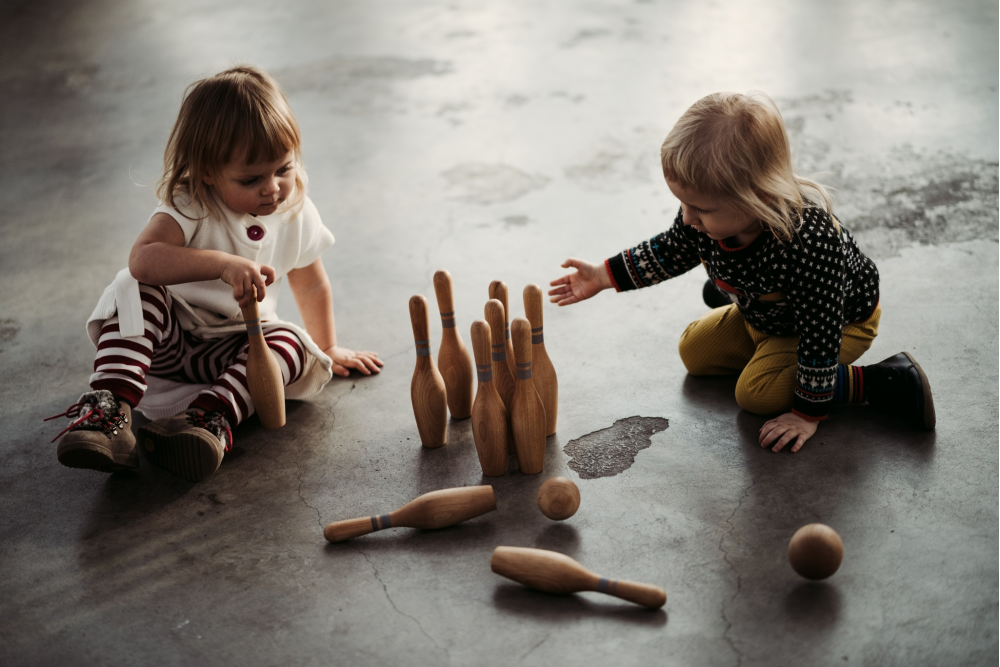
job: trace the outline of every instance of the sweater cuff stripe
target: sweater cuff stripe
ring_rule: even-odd
[[[604,263],[604,267],[611,282],[613,287],[614,287],[617,293],[622,291],[615,277],[612,269],[610,263],[610,259],[606,259]]]
[[[632,279],[624,258],[624,253],[608,258],[605,262],[606,268],[617,291],[630,291],[636,289],[636,285]]]
[[[810,415],[803,413],[796,409],[791,410],[795,415],[800,417],[808,421],[816,423],[828,419],[829,415],[825,414],[821,416]]]

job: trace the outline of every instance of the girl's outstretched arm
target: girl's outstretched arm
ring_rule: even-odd
[[[275,280],[274,268],[226,252],[185,247],[184,234],[177,222],[169,215],[163,212],[155,214],[136,240],[129,257],[129,271],[137,281],[150,285],[172,285],[200,281],[220,279],[233,287],[233,295],[242,307],[248,305],[253,301],[253,286],[257,291],[257,301],[263,301],[267,287]]]
[[[573,268],[577,270],[549,283],[554,288],[548,292],[551,302],[561,306],[569,305],[590,298],[605,289],[612,288],[613,285],[604,264],[594,264],[569,257],[561,266],[565,268]]]
[[[819,422],[810,421],[790,412],[767,421],[760,430],[759,441],[762,447],[767,447],[773,443],[772,451],[777,452],[789,443],[794,443],[791,449],[793,453],[797,452],[811,436],[815,434]]]
[[[307,331],[316,343],[333,361],[332,369],[335,374],[346,377],[352,368],[366,375],[380,372],[379,367],[384,365],[375,352],[361,351],[357,352],[337,345],[331,286],[321,259],[318,259],[306,267],[293,270],[287,274],[289,284]]]

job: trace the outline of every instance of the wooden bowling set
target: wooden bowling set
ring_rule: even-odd
[[[510,319],[507,285],[501,279],[490,282],[483,320],[473,321],[470,332],[476,369],[474,377],[472,359],[457,329],[451,274],[441,269],[434,274],[433,281],[442,324],[442,336],[436,365],[431,351],[427,299],[420,294],[410,298],[410,315],[416,350],[416,363],[411,384],[411,400],[421,442],[424,447],[437,448],[446,444],[448,411],[455,420],[471,417],[474,441],[484,476],[500,476],[508,471],[507,453],[515,454],[520,472],[537,475],[544,469],[546,437],[555,433],[558,409],[558,380],[544,343],[542,290],[536,285],[528,285],[523,292],[525,318]]]

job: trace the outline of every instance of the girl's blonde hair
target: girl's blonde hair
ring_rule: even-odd
[[[179,114],[168,141],[164,159],[164,173],[158,185],[157,194],[162,201],[177,209],[175,199],[182,195],[201,208],[205,216],[222,214],[203,177],[218,172],[226,163],[239,158],[249,165],[259,161],[275,161],[291,151],[294,156],[296,171],[296,189],[286,204],[293,210],[301,206],[305,196],[305,173],[301,163],[299,126],[277,82],[266,72],[248,65],[240,65],[192,84],[186,91]]]
[[[714,93],[699,100],[682,115],[661,145],[661,161],[665,177],[682,185],[730,203],[759,220],[781,240],[791,241],[808,200],[816,201],[829,212],[833,207],[826,189],[819,183],[796,175],[793,171],[789,139],[782,117],[773,101],[765,93],[753,92],[747,95],[735,93]]]

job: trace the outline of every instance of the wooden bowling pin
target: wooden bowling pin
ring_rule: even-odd
[[[247,306],[241,306],[241,313],[247,328],[249,339],[248,357],[246,363],[246,377],[248,388],[261,424],[268,429],[276,429],[285,425],[284,381],[278,362],[272,355],[264,339],[256,296],[256,288],[253,286],[254,300]]]
[[[450,526],[495,510],[497,506],[492,486],[480,486],[443,489],[423,494],[400,508],[387,514],[338,521],[328,524],[324,530],[324,537],[331,542],[339,542],[380,530],[396,527],[410,527],[422,529],[436,529]]]
[[[414,295],[409,302],[409,310],[416,348],[416,363],[411,383],[411,399],[421,441],[424,447],[433,448],[442,446],[446,443],[447,413],[447,402],[445,384],[431,357],[428,320],[428,302],[423,295]]]
[[[528,284],[523,291],[523,299],[526,316],[531,325],[533,380],[536,389],[545,407],[547,422],[546,435],[553,435],[556,431],[558,408],[558,383],[556,373],[545,348],[543,332],[543,296],[541,288],[534,284]]]
[[[507,361],[511,375],[515,375],[514,358],[510,329],[511,315],[509,307],[508,290],[506,283],[500,280],[495,280],[490,283],[489,290],[489,297],[500,301],[503,305],[505,316],[505,326],[504,335],[506,343],[506,351]]]
[[[566,594],[583,591],[595,591],[615,596],[646,607],[659,608],[666,604],[667,594],[662,588],[651,585],[602,577],[586,568],[570,557],[556,552],[538,549],[500,546],[494,549],[490,568],[496,573],[530,587],[549,593]]]
[[[471,336],[476,362],[479,383],[472,409],[472,424],[474,439],[483,474],[487,476],[500,476],[507,472],[507,458],[509,435],[507,411],[493,381],[494,371],[491,353],[492,347],[491,333],[489,324],[482,320],[475,320],[471,328]]]
[[[532,381],[532,364],[531,325],[525,318],[516,318],[511,325],[517,372],[515,391],[509,411],[509,416],[515,451],[520,470],[527,474],[537,474],[543,470],[546,444],[546,416],[544,407]]]
[[[505,326],[503,305],[499,300],[491,299],[485,306],[484,311],[485,319],[491,330],[491,358],[493,362],[494,382],[497,390],[509,414],[515,387],[513,374],[507,362],[507,354],[503,331]]]
[[[434,273],[433,281],[442,323],[442,338],[437,359],[438,369],[444,380],[446,389],[448,407],[453,419],[465,419],[471,415],[473,399],[473,380],[472,365],[469,353],[456,328],[451,276],[448,271],[440,270]]]

